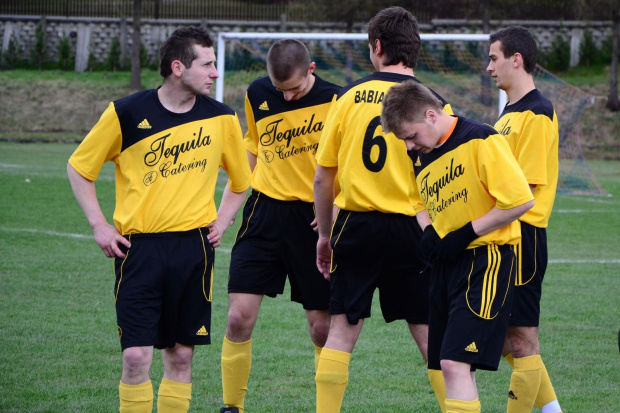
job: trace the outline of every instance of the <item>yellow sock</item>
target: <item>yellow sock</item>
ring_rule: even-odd
[[[427,369],[431,385],[434,391],[442,412],[442,413],[446,413],[445,398],[445,384],[442,372],[441,370]]]
[[[542,410],[545,406],[553,404],[553,406],[548,406],[546,410],[553,413],[561,413],[561,410],[557,401],[557,396],[555,392],[547,370],[543,362],[541,373],[541,380],[540,385],[537,396],[535,402],[536,406]],[[544,409],[542,413],[546,413]]]
[[[446,399],[445,402],[446,409],[446,413],[481,413],[481,405],[479,399],[471,401],[466,401],[454,399]]]
[[[315,380],[317,389],[316,413],[339,413],[348,381],[348,372],[351,353],[344,352],[328,348],[324,348],[321,352],[320,359],[317,369]]]
[[[130,385],[120,382],[119,386],[120,408],[120,413],[151,413],[152,411],[154,395],[153,394],[153,389],[151,381],[136,385]]]
[[[222,376],[223,398],[224,404],[229,407],[237,407],[241,413],[244,413],[244,399],[248,388],[247,386],[250,373],[252,357],[252,339],[239,343],[231,342],[225,336],[222,348],[221,363]]]
[[[541,378],[541,371],[543,364],[540,355],[527,356],[529,357],[514,358],[514,369],[511,376],[510,389],[508,399],[507,413],[518,413],[525,412],[530,413],[533,407],[540,386]]]
[[[314,348],[315,352],[315,374],[318,369],[318,365],[320,357],[321,351],[323,347],[319,347],[317,346],[313,343]]]
[[[192,383],[182,383],[169,380],[164,378],[161,383],[159,388],[158,395],[157,405],[159,413],[186,413],[189,409],[192,390]]]
[[[512,354],[510,353],[503,357],[505,358],[505,359],[514,370],[514,359]]]

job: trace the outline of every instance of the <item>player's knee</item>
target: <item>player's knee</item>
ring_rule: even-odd
[[[152,358],[152,352],[144,348],[140,347],[129,347],[123,351],[123,367],[125,370],[133,372],[141,370],[148,369],[150,365]]]
[[[328,312],[321,312],[321,314],[318,314],[313,317],[308,317],[308,326],[309,332],[313,342],[319,347],[323,347],[327,339],[329,333],[330,323],[330,318]]]
[[[229,340],[237,342],[240,341],[247,341],[251,336],[257,315],[231,308],[228,313],[226,335]]]

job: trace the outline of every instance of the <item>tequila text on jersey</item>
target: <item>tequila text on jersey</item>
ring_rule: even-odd
[[[439,201],[441,189],[445,187],[450,183],[460,176],[464,175],[465,169],[462,164],[454,166],[454,158],[452,158],[450,162],[450,166],[445,168],[447,172],[437,180],[429,184],[428,180],[430,172],[425,175],[421,181],[421,192],[420,194],[425,203],[434,198]]]
[[[202,137],[202,126],[198,132],[198,136],[194,133],[195,138],[182,143],[170,147],[166,147],[165,143],[170,134],[167,134],[153,141],[150,148],[151,150],[145,154],[144,161],[147,166],[153,166],[159,163],[163,159],[174,158],[173,164],[176,164],[180,154],[205,146],[210,145],[211,142],[210,135]]]
[[[269,146],[277,142],[286,141],[286,147],[289,147],[292,138],[301,136],[316,132],[320,132],[323,128],[323,123],[321,122],[314,123],[315,114],[313,114],[309,121],[304,120],[305,125],[300,127],[296,127],[283,131],[278,131],[278,126],[283,119],[276,120],[266,125],[265,132],[260,137],[260,141],[263,146]]]
[[[362,90],[360,91],[356,91],[355,96],[355,103],[370,103],[377,104],[382,102],[384,98],[385,92],[372,90]]]
[[[510,134],[511,130],[511,126],[509,126],[510,120],[509,118],[501,127],[499,130],[499,133],[504,136],[506,136]]]

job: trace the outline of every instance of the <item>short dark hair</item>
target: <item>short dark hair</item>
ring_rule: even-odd
[[[273,77],[275,81],[284,82],[290,79],[297,74],[304,74],[308,69],[311,62],[310,54],[305,44],[298,40],[292,39],[284,39],[276,42],[270,47],[267,56],[267,68],[269,75]]]
[[[162,45],[160,49],[160,74],[166,79],[172,72],[171,65],[174,60],[179,60],[187,67],[191,67],[192,63],[197,57],[194,49],[194,45],[198,45],[204,47],[213,47],[213,41],[208,32],[202,27],[185,27],[175,30]]]
[[[407,80],[391,87],[386,94],[382,103],[381,122],[384,132],[392,132],[398,136],[404,123],[423,123],[425,114],[428,109],[432,109],[440,113],[443,109],[443,103],[431,90],[420,82],[413,80]]]
[[[524,68],[527,73],[533,73],[537,63],[538,49],[536,42],[528,30],[520,26],[510,26],[510,27],[497,31],[490,36],[490,44],[500,41],[500,48],[505,58],[512,56],[516,53],[520,53],[523,59],[524,64]]]
[[[374,51],[376,39],[380,41],[386,57],[382,64],[388,66],[401,63],[410,68],[414,69],[417,64],[417,60],[421,43],[419,32],[419,26],[415,17],[408,11],[401,7],[394,6],[384,9],[375,15],[369,22],[367,28],[369,42]]]

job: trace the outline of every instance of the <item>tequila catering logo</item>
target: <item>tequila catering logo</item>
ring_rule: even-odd
[[[144,157],[144,162],[146,166],[153,167],[157,166],[162,177],[166,178],[195,169],[199,169],[204,172],[207,162],[207,158],[199,159],[193,158],[191,162],[187,163],[179,162],[179,157],[183,154],[210,145],[212,141],[210,135],[202,136],[203,128],[201,127],[198,134],[194,133],[195,138],[187,140],[184,142],[170,146],[165,145],[171,133],[164,135],[154,140],[151,144],[149,150]],[[148,186],[154,182],[156,178],[156,173],[152,171],[145,175],[144,180],[144,184]]]
[[[458,178],[464,175],[465,169],[462,164],[454,165],[454,158],[452,158],[449,166],[445,167],[446,171],[444,175],[433,181],[429,182],[431,173],[430,171],[420,180],[420,194],[427,207],[431,221],[434,222],[436,215],[452,204],[462,199],[464,203],[467,203],[468,191],[466,187],[459,189],[452,189],[446,197],[444,189],[446,188]]]
[[[322,131],[323,127],[323,122],[315,122],[315,114],[312,114],[310,120],[304,120],[305,125],[284,130],[279,129],[280,124],[283,120],[283,118],[274,121],[266,125],[265,130],[259,138],[260,142],[263,147],[268,147],[273,145],[275,152],[281,160],[301,153],[310,152],[315,155],[318,147],[318,141],[313,143],[303,143],[299,146],[291,145],[292,138],[302,137],[314,133],[318,133]],[[266,156],[267,163],[272,161],[273,157]],[[272,151],[264,151],[265,154],[270,153]]]

